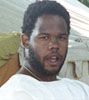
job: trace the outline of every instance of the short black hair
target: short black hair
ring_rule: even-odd
[[[38,17],[42,16],[43,15],[58,15],[64,18],[67,24],[68,35],[70,32],[70,16],[68,11],[60,4],[55,1],[37,1],[37,2],[30,4],[25,12],[24,16],[22,29],[22,33],[27,34],[25,35],[30,36],[33,30]]]

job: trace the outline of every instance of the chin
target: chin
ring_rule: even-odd
[[[47,68],[43,69],[45,70],[45,75],[51,76],[52,75],[56,75],[60,72],[61,68],[61,67],[56,66],[52,66],[49,70],[49,68],[45,69]],[[54,67],[54,68],[53,69],[53,67]]]

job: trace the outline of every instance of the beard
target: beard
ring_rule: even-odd
[[[60,71],[64,63],[66,57],[67,51],[66,49],[66,52],[65,57],[63,61],[59,67],[59,69],[58,70],[50,71],[46,69],[45,70],[45,65],[42,63],[41,62],[40,57],[36,51],[34,51],[34,50],[30,45],[29,50],[29,56],[26,58],[28,62],[33,69],[40,74],[44,76],[50,76],[57,75]]]

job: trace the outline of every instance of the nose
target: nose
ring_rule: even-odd
[[[59,48],[59,44],[57,40],[58,39],[52,39],[49,43],[49,50],[58,50]]]

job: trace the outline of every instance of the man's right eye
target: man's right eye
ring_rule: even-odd
[[[41,36],[40,39],[43,40],[48,40],[50,38],[47,36]]]

